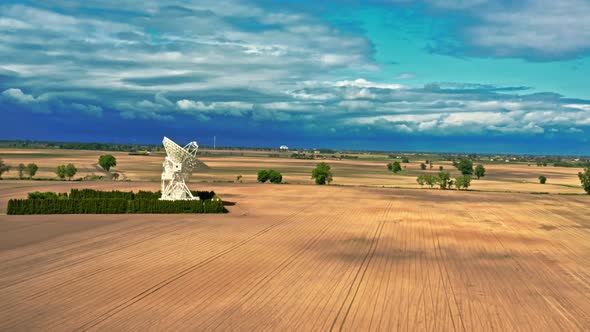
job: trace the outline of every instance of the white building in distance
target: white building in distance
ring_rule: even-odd
[[[289,150],[288,146],[284,145],[281,145],[279,148],[280,151],[287,151]]]

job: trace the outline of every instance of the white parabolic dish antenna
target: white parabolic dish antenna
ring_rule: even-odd
[[[161,200],[198,200],[200,197],[194,197],[185,182],[199,163],[196,157],[198,146],[196,142],[191,142],[184,147],[182,147],[166,137],[163,137],[163,144],[167,155],[163,164],[164,170],[161,176],[162,181],[161,188]]]

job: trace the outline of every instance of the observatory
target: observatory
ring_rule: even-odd
[[[162,183],[161,186],[161,200],[198,200],[198,197],[194,197],[185,182],[189,177],[194,169],[199,164],[196,155],[198,150],[198,146],[196,142],[191,142],[184,147],[182,147],[166,137],[163,137],[163,144],[167,155],[163,164],[164,170],[161,176]]]

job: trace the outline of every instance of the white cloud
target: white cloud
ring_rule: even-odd
[[[2,92],[3,97],[16,102],[23,103],[31,103],[36,101],[37,99],[31,95],[23,93],[20,89],[16,88],[11,88]]]
[[[404,72],[405,73],[400,73],[394,78],[399,79],[411,79],[416,77],[416,74],[412,73]]]
[[[340,87],[352,87],[369,88],[390,89],[394,90],[401,89],[405,86],[398,84],[384,84],[371,82],[361,78],[351,81],[347,80],[335,82],[335,86]]]

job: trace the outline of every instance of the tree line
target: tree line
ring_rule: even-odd
[[[54,172],[59,179],[63,180],[67,179],[70,180],[77,174],[78,170],[74,164],[71,163],[57,166]],[[98,163],[103,170],[111,175],[114,180],[118,179],[119,175],[118,173],[110,173],[111,168],[117,166],[116,158],[109,154],[99,156]],[[37,174],[39,167],[36,163],[30,163],[26,165],[21,163],[17,166],[18,176],[21,180],[26,178],[31,179]],[[2,179],[2,175],[10,171],[11,167],[5,163],[1,157],[0,159],[0,179]]]

